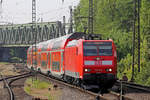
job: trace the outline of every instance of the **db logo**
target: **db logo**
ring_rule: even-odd
[[[95,61],[95,65],[102,65],[102,61]]]

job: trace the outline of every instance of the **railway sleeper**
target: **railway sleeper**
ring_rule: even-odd
[[[11,88],[15,88],[18,87],[19,88],[24,87],[24,85],[11,85]]]

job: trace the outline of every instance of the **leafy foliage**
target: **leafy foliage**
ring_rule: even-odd
[[[18,63],[19,63],[21,59],[17,57],[12,57],[11,60],[11,62]]]
[[[22,48],[16,49],[18,48],[13,48],[12,49],[11,48],[9,52],[10,56],[10,59],[9,57],[10,62],[18,63],[21,62],[19,63],[24,62],[25,62],[26,56],[27,48]],[[23,51],[24,51],[24,52],[23,53]]]

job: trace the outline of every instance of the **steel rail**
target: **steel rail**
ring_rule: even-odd
[[[29,73],[26,73],[18,75],[13,76],[5,77],[6,80],[9,79],[22,76],[28,74],[32,72],[27,72]],[[1,80],[0,78],[0,81],[3,81],[3,77]]]
[[[10,96],[10,100],[15,100],[14,94],[6,79],[5,79],[1,73],[0,72],[0,76],[2,77],[4,83],[8,90]]]
[[[125,100],[134,100],[124,95],[122,95],[122,97],[121,96],[120,94],[112,91],[110,91],[110,94],[117,96],[118,98],[123,98],[121,99]],[[119,99],[119,100],[120,100],[120,99]]]
[[[25,73],[27,74],[23,74],[18,77],[15,78],[10,80],[10,82],[8,84],[11,86],[12,83],[17,80],[22,79],[27,77],[32,76],[32,73]]]
[[[15,98],[12,88],[11,90],[11,85],[14,81],[24,78],[28,77],[32,75],[31,72],[27,72],[29,73],[25,73],[20,75],[12,76],[4,78],[2,74],[0,72],[0,75],[2,79],[0,79],[0,81],[3,81],[8,90],[10,96],[10,100],[15,100]],[[11,79],[9,82],[6,80]]]
[[[122,86],[123,85],[127,87],[139,90],[146,92],[150,92],[150,87],[141,85],[140,84],[136,84],[131,82],[122,81]],[[116,83],[120,85],[121,83],[121,81],[118,80]]]

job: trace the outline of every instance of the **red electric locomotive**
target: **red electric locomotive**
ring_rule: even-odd
[[[32,46],[28,49],[27,56],[27,66],[32,69],[37,70],[41,72],[58,78],[68,82],[71,83],[77,84],[87,88],[102,88],[100,87],[107,88],[111,88],[113,85],[116,79],[117,67],[117,63],[116,48],[114,42],[111,40],[87,40],[83,39],[83,38],[85,34],[81,33],[73,33],[62,37],[50,40],[40,43],[36,45],[36,49]]]

